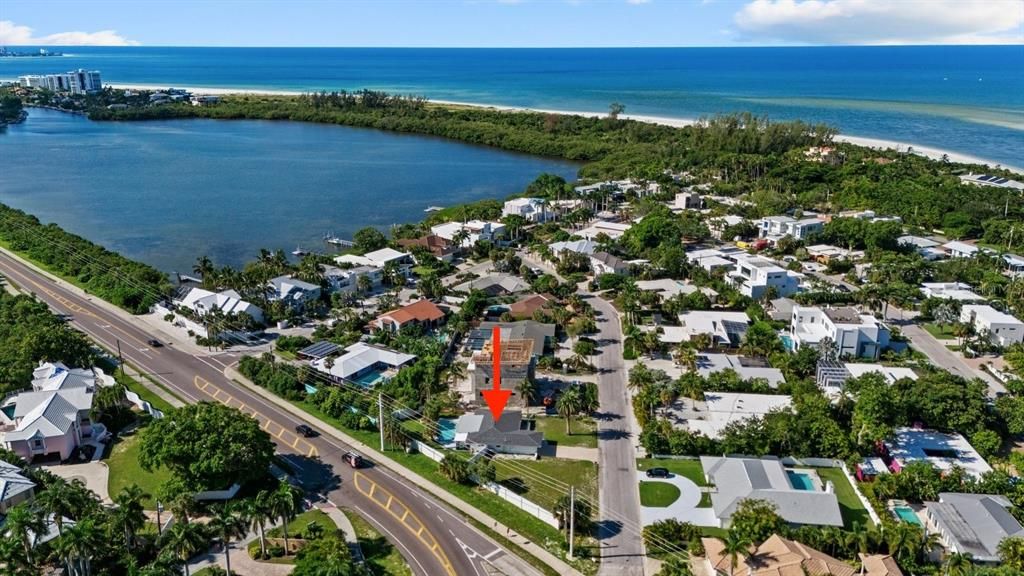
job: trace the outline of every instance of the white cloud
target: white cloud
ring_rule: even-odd
[[[27,26],[17,25],[13,21],[0,20],[0,45],[48,45],[81,46],[89,45],[102,46],[128,46],[139,45],[139,42],[127,39],[120,35],[115,30],[105,30],[94,32],[87,32],[75,31],[58,33],[37,37],[33,35],[33,29]]]
[[[753,0],[742,7],[733,17],[740,40],[751,42],[773,42],[806,44],[1024,44],[1024,0]]]

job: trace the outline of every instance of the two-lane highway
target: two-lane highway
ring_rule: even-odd
[[[237,359],[231,356],[198,356],[167,346],[153,349],[146,344],[152,336],[127,313],[52,278],[20,260],[0,250],[0,272],[21,288],[32,292],[56,312],[68,316],[74,325],[111,352],[119,348],[126,361],[153,378],[186,402],[215,401],[235,407],[253,416],[276,442],[278,451],[302,468],[301,477],[306,485],[314,485],[326,476],[335,475],[341,479],[326,489],[326,498],[339,505],[353,508],[370,521],[398,547],[416,575],[482,576],[496,573],[494,564],[500,564],[508,574],[538,574],[535,569],[497,544],[433,497],[413,486],[397,472],[385,468],[381,463],[355,472],[340,457],[351,448],[320,430],[320,436],[305,438],[295,433],[296,418],[278,406],[224,375],[224,369]]]

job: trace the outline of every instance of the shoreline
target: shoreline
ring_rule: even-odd
[[[1024,168],[1007,165],[973,155],[905,142],[871,137],[839,134],[834,138],[838,141],[880,150],[892,149],[900,152],[912,149],[913,153],[935,160],[942,160],[944,155],[952,162],[968,164],[977,164],[1009,170],[1024,175]],[[196,94],[209,95],[256,95],[279,96],[297,96],[309,91],[287,90],[210,87],[168,86],[153,84],[131,84],[113,83],[107,85],[113,88],[139,90],[158,90],[172,88],[183,89]],[[589,117],[603,117],[606,113],[570,110],[561,110],[432,99],[427,101],[436,104],[484,108],[510,112],[532,112]],[[619,118],[680,128],[695,124],[698,119],[636,114],[622,114]]]

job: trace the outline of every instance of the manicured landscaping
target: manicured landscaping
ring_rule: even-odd
[[[151,496],[143,500],[143,505],[149,510],[156,509],[155,496],[162,485],[170,479],[171,475],[169,471],[163,468],[157,469],[152,472],[145,471],[139,464],[140,435],[136,433],[130,436],[120,437],[114,442],[105,461],[109,470],[108,491],[111,496],[115,495],[122,489],[132,484],[136,484]]]
[[[174,394],[170,392],[165,388],[154,382],[144,384],[126,373],[122,373],[113,363],[105,359],[101,359],[97,364],[108,374],[112,374],[117,382],[123,385],[127,389],[139,395],[140,398],[148,402],[155,408],[165,413],[174,409],[168,402],[151,390],[150,386],[159,386],[173,396],[177,398]]]
[[[855,525],[868,526],[872,523],[867,510],[862,504],[850,482],[843,472],[841,468],[817,468],[816,471],[823,482],[831,481],[835,487],[835,491],[840,507],[845,528],[850,529]]]
[[[537,430],[543,433],[547,442],[556,444],[560,446],[571,446],[593,448],[597,448],[597,438],[596,423],[590,418],[573,419],[571,424],[572,434],[567,436],[565,422],[562,418],[552,417],[537,417]]]
[[[667,507],[676,501],[680,495],[680,489],[671,483],[652,481],[641,481],[639,486],[640,500],[642,506],[649,507]]]
[[[299,514],[288,523],[288,538],[303,538],[310,523],[315,523],[321,527],[321,538],[328,537],[337,532],[337,527],[333,520],[325,513],[315,508]],[[294,556],[281,556],[261,561],[279,564],[294,564]],[[258,556],[260,549],[260,542],[257,538],[248,544],[247,549],[250,556],[254,558]],[[278,527],[267,530],[265,534],[266,538],[283,538],[284,534],[282,527]]]
[[[934,337],[938,339],[954,339],[956,336],[953,331],[953,325],[945,325],[941,327],[937,324],[933,323],[925,323],[920,326]]]
[[[538,461],[528,460],[519,460],[511,461],[499,459],[494,459],[498,482],[539,505],[551,509],[558,499],[568,494],[556,481],[569,486],[575,486],[577,494],[597,503],[597,468],[596,463],[588,461],[546,458]],[[542,480],[550,477],[556,480]]]
[[[707,484],[702,466],[699,460],[693,459],[659,459],[648,458],[644,459],[637,459],[637,466],[639,470],[644,471],[648,469],[658,467],[665,468],[671,472],[685,477],[689,479],[699,486],[707,486]]]
[[[354,529],[368,569],[373,576],[404,576],[412,574],[411,570],[397,549],[378,531],[359,515],[346,509],[344,512],[352,524]]]

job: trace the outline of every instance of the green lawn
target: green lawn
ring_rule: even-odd
[[[708,486],[700,460],[680,459],[657,459],[647,458],[645,459],[637,459],[637,468],[642,471],[656,467],[666,468],[671,472],[685,477],[689,479],[699,486]]]
[[[138,461],[141,436],[137,433],[130,436],[117,438],[110,450],[110,454],[105,461],[109,469],[108,491],[111,497],[117,494],[121,489],[135,483],[151,496],[143,501],[143,505],[148,509],[155,509],[155,497],[163,483],[170,479],[171,473],[167,470],[162,468],[149,472],[142,469]]]
[[[953,331],[952,325],[946,325],[940,328],[940,326],[934,323],[924,323],[921,327],[934,337],[938,339],[952,339],[956,337]]]
[[[667,507],[676,501],[680,495],[680,491],[675,485],[666,482],[646,481],[641,481],[639,487],[641,505],[648,507]]]
[[[844,474],[841,468],[815,468],[816,471],[823,482],[832,481],[835,487],[835,492],[838,499],[845,528],[850,529],[855,523],[866,527],[872,524],[867,510],[862,504],[856,493],[854,488]]]
[[[539,460],[517,460],[511,461],[499,459],[494,460],[497,472],[497,481],[537,504],[550,509],[563,496],[568,493],[558,484],[544,478],[551,478],[558,482],[576,487],[577,494],[584,496],[596,502],[598,493],[597,488],[597,468],[595,462],[550,458]]]
[[[411,570],[397,549],[381,534],[359,515],[349,510],[345,510],[346,515],[353,525],[368,569],[373,576],[406,576],[412,574]]]
[[[567,435],[564,419],[556,417],[540,417],[536,418],[537,430],[543,433],[546,441],[562,446],[572,446],[592,448],[597,448],[597,440],[596,423],[591,419],[573,419],[571,425],[572,435]]]
[[[301,513],[288,523],[288,538],[303,538],[308,526],[311,522],[321,525],[323,537],[329,536],[337,532],[337,527],[333,520],[325,513],[317,509],[312,509]],[[250,557],[254,558],[258,556],[260,549],[260,542],[257,538],[248,544],[247,549]],[[291,564],[295,561],[293,556],[283,556],[259,561],[280,564]],[[280,538],[285,534],[280,526],[266,531],[266,538]]]

